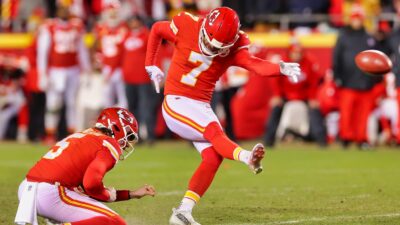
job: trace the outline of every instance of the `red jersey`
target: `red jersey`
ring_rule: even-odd
[[[95,32],[100,43],[100,50],[102,57],[102,61],[103,65],[109,66],[113,69],[121,67],[122,56],[123,48],[123,44],[129,29],[123,24],[116,27],[110,27],[105,24],[97,24]]]
[[[123,47],[122,71],[123,73],[124,81],[129,84],[143,84],[150,83],[150,79],[145,69],[145,58],[148,38],[149,34],[149,30],[144,27],[139,30],[131,31],[128,33],[127,37],[124,42]]]
[[[300,62],[299,63],[302,70],[299,78],[297,83],[292,81],[289,77],[281,77],[273,79],[274,85],[274,95],[282,97],[288,100],[309,100],[316,99],[316,96],[320,79],[321,77],[319,73],[319,65],[315,63],[309,55],[304,54]]]
[[[72,188],[82,186],[88,195],[97,199],[107,201],[109,196],[104,187],[102,180],[105,173],[111,169],[117,163],[122,152],[116,140],[110,137],[97,132],[91,129],[85,131],[76,133],[71,135],[59,142],[31,168],[26,177],[30,181],[53,183],[57,182],[66,187]]]
[[[239,66],[265,76],[280,75],[279,65],[268,62],[252,56],[249,54],[248,49],[250,42],[247,35],[242,31],[240,31],[238,41],[222,56],[210,57],[202,54],[199,48],[199,32],[204,19],[196,17],[186,12],[182,12],[173,18],[172,22],[159,22],[154,25],[151,32],[146,58],[146,66],[155,65],[155,57],[162,38],[169,40],[175,44],[175,48],[170,68],[167,75],[164,94],[179,95],[206,102],[210,101],[216,83],[228,67],[234,65]]]
[[[72,19],[68,21],[62,21],[58,19],[53,19],[48,21],[43,25],[42,29],[46,29],[50,35],[50,48],[48,58],[48,65],[55,67],[68,67],[78,65],[78,49],[81,44],[83,33],[83,26],[82,22],[78,19]]]

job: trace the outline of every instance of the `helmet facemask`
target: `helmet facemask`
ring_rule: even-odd
[[[127,125],[123,127],[125,135],[124,136],[124,137],[119,139],[118,142],[118,143],[122,150],[123,151],[120,157],[120,160],[122,160],[126,159],[129,155],[133,153],[134,149],[134,145],[138,142],[139,139],[137,133],[134,132],[129,125]]]

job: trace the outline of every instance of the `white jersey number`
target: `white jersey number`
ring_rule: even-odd
[[[193,63],[200,63],[200,65],[194,68],[188,73],[183,75],[181,79],[181,82],[187,85],[191,86],[195,86],[198,76],[209,68],[212,62],[212,58],[211,57],[207,57],[199,53],[192,51],[190,55],[188,60]]]
[[[76,41],[77,37],[78,36],[77,31],[56,31],[54,35],[54,44],[55,52],[56,52],[60,54],[73,53],[77,51],[77,45]]]
[[[64,150],[69,147],[70,142],[68,141],[73,138],[81,138],[85,136],[85,134],[79,133],[74,133],[56,144],[55,146],[51,148],[51,150],[44,155],[43,158],[48,159],[54,159],[61,155]]]

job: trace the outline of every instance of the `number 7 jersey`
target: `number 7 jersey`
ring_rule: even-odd
[[[246,34],[242,30],[239,34],[239,38],[235,45],[228,49],[226,53],[222,56],[210,57],[202,54],[199,48],[199,34],[203,20],[188,13],[182,12],[173,18],[170,24],[170,27],[175,36],[175,49],[169,71],[166,79],[165,90],[165,95],[179,95],[206,102],[210,102],[215,86],[215,84],[219,79],[228,67],[237,64],[238,57],[235,56],[237,52],[244,48],[248,48],[250,43]]]

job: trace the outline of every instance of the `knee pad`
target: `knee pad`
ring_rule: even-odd
[[[222,162],[223,161],[223,157],[216,152],[213,147],[209,147],[209,148],[203,150],[201,154],[202,158],[202,163],[205,163],[212,167],[218,168]]]
[[[210,123],[205,127],[204,133],[203,131],[203,136],[205,139],[209,141],[213,139],[214,137],[222,135],[225,135],[221,127],[217,122],[214,121]]]

